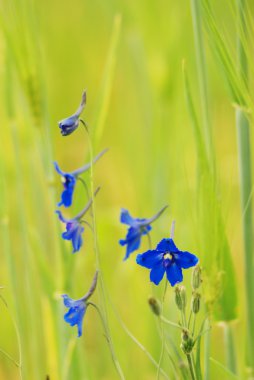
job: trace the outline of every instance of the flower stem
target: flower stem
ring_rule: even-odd
[[[173,322],[170,322],[172,321],[166,319],[165,317],[161,316],[160,317],[161,321],[172,326],[173,327],[174,327],[178,328],[182,330],[183,328],[182,326]]]
[[[94,244],[94,250],[96,261],[96,268],[99,273],[98,282],[99,287],[100,303],[101,304],[100,315],[102,319],[110,349],[113,361],[116,369],[120,378],[121,379],[125,379],[123,372],[119,363],[116,357],[110,331],[108,320],[107,310],[106,303],[106,296],[105,287],[104,283],[102,269],[101,271],[100,257],[97,238],[97,228],[95,207],[94,186],[93,161],[94,154],[93,153],[93,145],[90,136],[87,124],[80,119],[81,122],[85,128],[88,138],[89,147],[90,153],[90,186],[92,205],[91,204],[94,236],[93,242]]]
[[[192,380],[196,380],[195,374],[194,371],[193,362],[190,354],[186,354],[186,356],[187,358],[190,371],[191,377]]]
[[[112,342],[111,335],[110,337],[108,327],[107,325],[104,317],[100,309],[97,305],[92,302],[88,302],[87,305],[88,306],[90,305],[94,307],[98,313],[102,322],[104,330],[105,330],[106,338],[109,345],[110,350],[112,358],[112,360],[119,375],[121,379],[125,379],[120,365],[115,355],[114,348]]]

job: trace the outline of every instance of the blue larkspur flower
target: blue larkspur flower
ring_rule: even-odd
[[[68,173],[61,170],[57,163],[58,162],[54,162],[55,170],[56,169],[57,173],[61,175],[61,177],[64,189],[61,195],[61,200],[58,204],[59,208],[61,206],[69,207],[72,205],[73,195],[73,194],[76,184],[78,176],[88,170],[91,166],[91,162],[78,169],[74,171]],[[105,152],[109,149],[105,149],[97,155],[93,160],[93,165]]]
[[[87,306],[85,301],[81,299],[82,300],[74,300],[67,296],[69,295],[64,294],[62,296],[64,300],[64,304],[65,306],[70,308],[66,314],[64,316],[64,320],[72,326],[77,325],[78,329],[78,336],[79,338],[82,334],[82,325]]]
[[[84,209],[77,215],[74,218],[70,219],[66,219],[62,214],[60,210],[55,210],[58,215],[60,221],[66,224],[66,231],[62,233],[62,238],[66,240],[71,240],[73,248],[73,252],[72,253],[79,251],[83,243],[82,234],[84,231],[84,227],[82,224],[83,220],[82,219],[83,217],[90,207],[92,203],[92,199],[90,199]],[[97,188],[94,194],[94,196],[96,195],[100,188]]]
[[[141,241],[141,236],[149,233],[152,228],[150,225],[153,221],[157,219],[168,206],[164,206],[156,215],[149,219],[142,218],[133,218],[126,209],[121,209],[120,222],[129,226],[126,237],[127,238],[119,240],[120,245],[124,246],[125,245],[127,246],[126,250],[126,254],[123,260],[125,260],[129,257],[131,253],[138,249],[139,249]]]
[[[82,98],[81,103],[79,107],[75,113],[71,116],[64,119],[58,122],[59,127],[63,136],[65,136],[69,135],[77,129],[79,125],[79,118],[86,104],[86,91],[84,91],[82,95]]]
[[[67,294],[62,294],[64,305],[69,309],[65,315],[64,316],[64,320],[72,326],[73,326],[77,325],[78,331],[78,336],[79,338],[82,334],[82,327],[83,321],[88,305],[87,301],[91,296],[95,290],[97,282],[98,272],[96,272],[92,282],[92,284],[88,292],[85,296],[78,300],[74,300],[70,298]]]
[[[61,211],[57,210],[56,213],[58,214],[59,218],[60,221],[66,224],[66,231],[62,233],[62,238],[66,240],[71,240],[73,248],[73,252],[72,253],[79,251],[83,243],[82,234],[84,232],[84,228],[80,222],[79,219],[75,218],[71,219],[67,219],[62,215]]]
[[[166,271],[167,278],[172,287],[177,283],[182,282],[183,278],[182,269],[186,269],[190,267],[194,266],[198,263],[198,259],[195,255],[190,253],[186,251],[180,251],[176,246],[172,238],[167,238],[162,240],[157,246],[155,250],[149,250],[142,254],[138,254],[136,258],[136,262],[140,265],[149,269],[151,269],[150,276],[150,281],[158,285],[163,278]]]

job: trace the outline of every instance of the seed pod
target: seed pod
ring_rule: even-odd
[[[177,306],[179,310],[184,310],[186,306],[186,291],[184,286],[182,285],[175,287],[175,301]]]
[[[202,281],[201,276],[201,269],[199,265],[197,265],[194,269],[192,275],[192,286],[193,290],[195,290],[199,288],[201,284]]]
[[[194,291],[192,295],[191,306],[192,311],[195,315],[196,314],[199,312],[200,308],[200,300],[201,296],[199,292]]]
[[[153,297],[149,297],[148,302],[150,307],[152,311],[155,315],[160,316],[161,312],[161,307],[160,303],[157,299]]]

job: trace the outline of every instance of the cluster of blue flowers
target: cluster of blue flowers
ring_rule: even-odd
[[[171,286],[183,281],[183,276],[182,269],[186,269],[195,266],[198,262],[198,258],[193,254],[186,251],[182,251],[177,248],[172,237],[162,239],[157,245],[156,249],[147,251],[136,256],[136,263],[144,267],[150,269],[150,279],[154,284],[158,285],[163,278],[165,273]],[[133,218],[126,209],[121,209],[120,221],[128,226],[126,238],[119,241],[122,246],[126,246],[126,252],[124,260],[128,259],[131,253],[139,249],[143,235],[149,235],[152,228],[151,224],[158,219],[167,207],[166,205],[152,217],[148,219],[142,218]],[[88,305],[87,301],[93,293],[96,287],[98,273],[96,272],[90,289],[86,295],[78,300],[74,300],[65,294],[63,295],[64,305],[69,309],[64,317],[65,321],[72,326],[77,325],[78,329],[78,336],[82,336],[82,325],[84,316]],[[66,219],[60,210],[56,211],[60,221],[66,225],[66,231],[62,233],[62,239],[71,240],[74,253],[79,251],[83,243],[82,235],[84,231],[83,221],[84,216],[91,206],[93,200],[91,198],[82,211],[72,219]],[[58,206],[70,207],[73,201],[73,197],[77,181],[80,177],[79,176],[90,168],[91,164],[89,163],[82,167],[71,172],[62,171],[56,162],[54,163],[57,173],[61,175],[63,186],[63,191]],[[71,116],[59,122],[60,131],[63,136],[68,136],[78,128],[80,121],[86,126],[85,122],[79,118],[86,104],[86,91],[82,96],[82,101],[77,111]],[[94,164],[107,150],[106,148],[93,159]],[[94,195],[99,191],[98,187]]]

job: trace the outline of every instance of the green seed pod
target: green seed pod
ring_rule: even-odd
[[[189,354],[191,353],[195,343],[194,342],[194,341],[190,336],[188,331],[187,330],[183,330],[182,333],[182,339],[180,347],[184,353],[185,354]]]
[[[155,315],[160,316],[161,312],[161,307],[160,303],[157,299],[153,297],[149,297],[148,302],[150,307],[152,311]]]
[[[200,308],[200,300],[201,296],[199,292],[194,291],[192,295],[191,306],[192,311],[195,315],[196,314],[199,312]]]
[[[182,285],[175,287],[175,301],[177,306],[179,310],[184,310],[186,306],[186,291],[184,286]]]
[[[193,290],[195,290],[199,288],[201,284],[202,281],[201,276],[201,269],[199,265],[197,265],[194,269],[192,275],[192,286]]]

